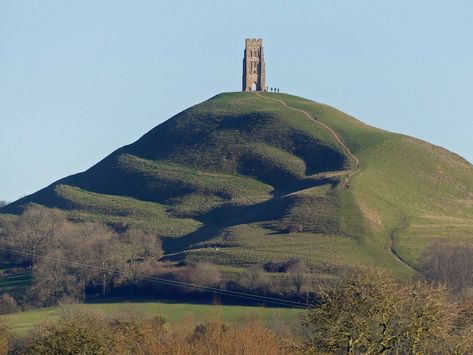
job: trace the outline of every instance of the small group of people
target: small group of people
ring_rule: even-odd
[[[267,90],[265,91],[275,92],[279,93],[279,88],[275,88],[271,87],[269,90],[267,86]]]

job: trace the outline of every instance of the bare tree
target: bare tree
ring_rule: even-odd
[[[198,285],[214,287],[219,287],[223,281],[219,268],[215,265],[207,262],[203,263],[199,263],[185,267],[181,272],[176,275],[177,279],[184,282]]]
[[[272,290],[273,286],[270,278],[266,272],[260,267],[256,265],[254,265],[247,270],[242,276],[239,283],[244,288],[253,292],[257,292],[263,294],[267,294]]]
[[[7,293],[3,293],[0,297],[0,314],[6,314],[13,313],[17,311],[18,311],[18,305],[16,299]]]
[[[302,260],[297,259],[288,264],[287,269],[287,271],[289,274],[291,282],[294,287],[297,294],[300,294],[303,287],[306,281],[307,268]]]
[[[52,304],[65,297],[80,299],[85,298],[87,286],[101,285],[103,295],[107,292],[107,288],[118,276],[117,272],[120,268],[121,257],[116,252],[115,243],[112,233],[99,223],[64,223],[61,230],[52,241],[50,247],[44,255],[36,261],[33,270],[33,278],[32,297],[38,304]]]
[[[96,272],[95,278],[93,279],[93,283],[100,286],[102,295],[105,295],[113,283],[120,279],[119,270],[125,264],[119,253],[116,253],[116,242],[111,239],[100,239],[102,240],[97,240],[92,251],[95,262],[99,268]]]
[[[66,221],[64,214],[60,211],[55,209],[49,209],[35,205],[29,205],[19,217],[6,225],[7,245],[14,250],[25,253],[22,259],[32,265],[36,260],[37,255],[44,254],[47,250],[54,237],[59,231]]]
[[[421,268],[428,281],[432,282],[443,283],[451,290],[455,292],[461,292],[468,288],[473,287],[473,245],[462,242],[455,242],[445,240],[439,241],[428,247],[424,251],[421,258]]]
[[[144,275],[150,274],[163,254],[160,239],[156,236],[137,229],[129,229],[123,234],[119,235],[118,251],[123,261],[121,264],[121,273],[125,281],[135,283]]]
[[[40,258],[35,264],[33,268],[33,284],[29,292],[30,301],[38,305],[45,306],[54,305],[59,301],[66,298],[81,300],[84,296],[78,275],[72,272],[68,264],[64,262],[66,256],[63,249],[53,249],[48,252],[47,258]]]
[[[434,349],[443,354],[453,326],[454,308],[445,289],[430,287],[424,284],[400,284],[388,275],[373,270],[363,273],[357,273],[341,280],[335,288],[321,291],[323,303],[309,312],[306,321],[310,342],[315,349],[325,352],[354,354],[363,353],[375,353],[379,354],[394,353],[410,354],[427,353]]]
[[[122,260],[116,250],[117,243],[114,239],[114,235],[103,225],[99,223],[89,223],[71,224],[63,230],[63,234],[60,240],[60,249],[64,250],[65,257],[75,263],[69,266],[69,273],[75,275],[84,295],[88,285],[100,285],[102,289],[102,294],[105,294],[109,285],[118,277],[117,273],[120,268],[120,264]]]

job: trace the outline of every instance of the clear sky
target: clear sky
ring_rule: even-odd
[[[390,1],[368,0],[261,0],[257,1],[241,0],[151,0],[147,1],[91,0],[70,1],[2,0],[0,6],[0,199],[12,200],[35,191],[62,177],[86,169],[120,146],[130,143],[177,112],[221,92],[240,90],[244,38],[249,37],[264,37],[268,86],[278,86],[282,91],[329,104],[378,127],[415,136],[445,147],[473,161],[473,44],[473,0],[404,0]]]

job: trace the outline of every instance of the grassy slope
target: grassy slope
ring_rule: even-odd
[[[361,159],[363,171],[353,179],[352,193],[354,200],[362,212],[370,228],[365,242],[378,247],[388,248],[387,235],[397,228],[402,228],[395,234],[394,248],[405,260],[415,266],[422,249],[435,238],[449,238],[473,241],[473,166],[462,158],[444,149],[404,135],[396,134],[369,127],[350,117],[328,106],[285,95],[285,101],[310,112],[339,132],[354,153]]]
[[[251,93],[222,94],[182,112],[149,132],[134,144],[121,148],[86,172],[67,178],[40,192],[17,203],[32,201],[69,210],[74,217],[133,223],[155,231],[165,237],[165,247],[170,253],[192,248],[187,254],[188,259],[217,261],[228,266],[244,266],[276,259],[304,258],[325,273],[339,265],[377,265],[406,275],[411,272],[390,254],[390,238],[392,234],[396,252],[414,266],[422,249],[435,237],[467,239],[473,237],[473,167],[461,158],[445,150],[415,139],[370,127],[328,106],[286,94],[265,94],[283,100],[288,104],[305,110],[336,130],[350,148],[361,160],[362,171],[354,177],[349,191],[342,188],[336,178],[328,178],[323,174],[347,169],[349,164],[340,147],[326,130],[307,119],[303,114]],[[288,234],[283,231],[289,224],[302,224],[304,233]]]
[[[242,321],[246,319],[258,319],[270,326],[274,326],[276,322],[281,321],[284,325],[288,326],[296,324],[303,311],[299,309],[279,308],[271,308],[240,306],[221,306],[193,304],[155,302],[143,302],[139,303],[104,303],[90,304],[66,306],[65,308],[55,307],[40,309],[0,316],[14,332],[19,335],[24,335],[35,326],[49,322],[55,322],[60,318],[61,312],[72,310],[75,308],[96,312],[111,316],[129,313],[140,314],[146,317],[161,316],[169,323],[185,322],[186,326],[195,325],[208,321],[215,320],[224,320],[228,322]]]

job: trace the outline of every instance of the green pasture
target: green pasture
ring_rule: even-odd
[[[17,335],[26,335],[33,327],[58,321],[62,313],[80,310],[94,312],[106,316],[135,315],[146,317],[161,316],[170,324],[184,323],[196,325],[200,323],[215,320],[223,320],[227,322],[236,322],[248,320],[258,320],[269,326],[292,326],[298,323],[300,317],[304,311],[300,309],[280,308],[273,308],[238,306],[175,303],[151,302],[135,303],[104,303],[69,305],[68,306],[45,308],[1,316],[0,317]]]

